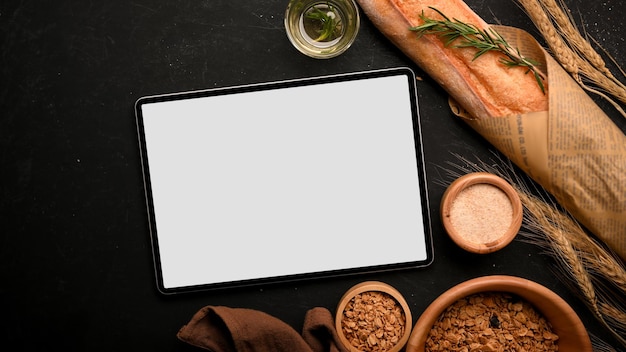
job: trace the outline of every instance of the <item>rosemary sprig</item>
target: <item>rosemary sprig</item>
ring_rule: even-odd
[[[306,17],[309,19],[319,21],[322,25],[319,31],[319,35],[314,41],[320,41],[329,40],[333,35],[338,28],[340,21],[341,20],[337,20],[337,16],[334,9],[332,5],[328,4],[327,12],[317,7],[313,7],[311,11],[306,14]]]
[[[410,30],[416,32],[420,38],[426,34],[434,34],[445,40],[444,45],[448,47],[460,39],[453,47],[458,48],[476,48],[477,50],[472,60],[475,60],[484,54],[491,51],[498,52],[505,56],[500,58],[500,62],[507,67],[523,67],[527,69],[527,73],[532,72],[541,90],[545,95],[544,79],[543,75],[537,70],[538,62],[532,59],[523,57],[518,49],[511,46],[498,32],[491,28],[487,30],[483,30],[472,24],[465,23],[456,19],[450,19],[439,10],[433,7],[429,7],[442,16],[444,20],[438,20],[427,17],[423,11],[420,17],[424,23],[419,26],[411,27]]]

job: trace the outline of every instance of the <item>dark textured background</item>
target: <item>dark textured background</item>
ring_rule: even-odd
[[[1,341],[15,350],[149,350],[168,351],[193,349],[175,339],[175,334],[197,309],[208,304],[258,309],[274,315],[300,330],[306,310],[320,305],[333,311],[341,295],[354,284],[371,278],[395,285],[406,297],[416,319],[430,301],[452,285],[480,275],[507,274],[530,278],[556,291],[577,310],[591,333],[612,341],[577,298],[558,279],[540,248],[517,240],[499,253],[482,256],[468,254],[454,246],[444,234],[437,211],[447,178],[441,167],[456,161],[451,152],[497,164],[491,146],[448,112],[446,94],[396,49],[363,16],[361,30],[355,43],[345,54],[330,60],[315,60],[299,54],[288,42],[282,22],[287,1],[204,0],[60,1],[39,2],[25,0],[0,3],[0,261]],[[425,80],[418,83],[436,260],[429,268],[382,274],[318,280],[164,297],[155,288],[133,108],[136,98],[147,95],[391,67],[410,66]],[[590,1],[566,0],[576,21],[624,67],[625,6],[621,0]],[[512,0],[467,0],[485,20],[523,28],[537,36],[534,26]],[[601,100],[597,102],[626,131],[625,119]]]

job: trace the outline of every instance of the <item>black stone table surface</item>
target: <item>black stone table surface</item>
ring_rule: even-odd
[[[1,314],[0,343],[16,351],[73,350],[98,351],[177,351],[194,349],[176,339],[175,334],[202,305],[220,305],[257,309],[273,315],[300,331],[306,310],[319,306],[334,310],[342,294],[355,283],[376,279],[393,285],[405,295],[415,320],[431,301],[448,288],[468,279],[489,274],[515,275],[539,282],[561,295],[579,313],[590,333],[618,346],[554,272],[552,262],[537,246],[517,240],[500,252],[482,256],[465,253],[446,236],[437,210],[448,179],[442,168],[459,161],[453,154],[498,165],[494,148],[450,113],[445,92],[383,37],[364,16],[358,37],[348,52],[329,60],[317,60],[302,55],[289,44],[282,20],[288,0],[229,0],[39,1],[17,0],[0,2],[0,288]],[[431,203],[435,258],[432,265],[423,269],[284,283],[164,297],[156,290],[133,104],[140,96],[394,67],[411,67],[421,79],[418,83],[429,197]],[[621,0],[586,1],[564,0],[580,27],[626,68],[624,4]],[[467,0],[468,4],[488,22],[520,27],[539,37],[533,24],[513,0]],[[594,96],[599,105],[626,131],[626,120],[606,102]]]

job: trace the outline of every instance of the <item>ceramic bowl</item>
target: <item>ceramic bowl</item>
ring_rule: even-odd
[[[398,352],[404,347],[409,338],[412,326],[412,316],[409,307],[401,293],[391,286],[385,283],[376,281],[367,281],[356,285],[349,289],[342,297],[337,308],[335,324],[339,339],[346,349],[352,352],[367,352],[369,349],[357,349],[351,345],[349,336],[346,336],[343,329],[344,312],[349,303],[357,295],[369,292],[378,292],[392,297],[402,310],[404,318],[404,333],[396,339],[399,340],[394,344],[392,348],[386,350],[389,352]],[[378,323],[384,325],[388,323],[383,320]]]
[[[502,292],[514,294],[532,304],[537,311],[542,314],[552,327],[552,331],[559,336],[558,345],[560,352],[591,352],[592,348],[590,339],[584,325],[573,309],[559,296],[549,289],[533,281],[513,276],[496,276],[481,277],[469,280],[450,288],[431,303],[419,318],[414,327],[406,347],[406,352],[422,352],[425,348],[425,344],[431,329],[438,318],[448,307],[460,299],[476,293],[487,292]]]
[[[505,247],[515,238],[521,226],[523,215],[523,207],[517,191],[504,179],[494,174],[483,172],[477,172],[464,175],[451,183],[444,193],[441,204],[441,216],[444,227],[450,238],[459,246],[467,251],[480,254],[492,253]],[[504,220],[494,217],[497,211],[488,212],[489,202],[476,197],[483,193],[487,196],[487,192],[475,192],[474,198],[466,200],[473,202],[472,206],[483,207],[476,210],[470,208],[453,213],[453,204],[462,192],[472,186],[481,184],[495,187],[503,192],[508,197],[512,211],[511,221]],[[485,223],[490,222],[496,223],[500,222],[497,228],[498,233],[490,233],[489,229],[477,232],[482,238],[470,238],[476,236],[470,228],[474,226],[481,229],[485,228],[490,229]],[[454,225],[452,217],[463,215],[465,227],[460,228]],[[508,227],[504,228],[501,223],[507,221]],[[482,189],[492,190],[490,186]]]

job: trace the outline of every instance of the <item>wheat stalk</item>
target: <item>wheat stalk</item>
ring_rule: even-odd
[[[547,193],[540,186],[535,185],[536,193],[545,194],[544,198],[534,195],[524,181],[515,174],[511,161],[504,162],[498,157],[503,166],[483,162],[473,163],[459,155],[454,155],[467,166],[450,163],[457,171],[448,169],[447,173],[452,177],[458,177],[464,173],[481,171],[493,173],[505,179],[516,188],[525,210],[522,235],[525,241],[543,248],[547,254],[554,258],[559,268],[560,279],[576,293],[580,295],[598,321],[609,330],[619,343],[626,347],[626,285],[626,268],[621,260],[612,252],[589,235],[572,216],[561,209],[548,199]]]
[[[570,38],[574,40],[571,43],[574,49],[578,52],[582,54],[585,59],[591,63],[601,72],[610,77],[614,77],[608,69],[603,59],[593,48],[587,40],[586,41],[574,25],[573,20],[563,9],[564,4],[561,0],[558,5],[556,0],[540,0],[541,4],[547,13],[551,16],[560,32],[564,38]]]
[[[583,37],[574,24],[573,19],[565,11],[566,6],[560,0],[558,4],[556,0],[517,0],[521,5],[544,37],[554,56],[571,76],[585,89],[604,98],[610,103],[626,118],[626,113],[620,105],[611,98],[611,96],[626,105],[626,86],[611,73],[602,57],[593,48],[589,42]],[[613,61],[624,76],[624,71]],[[593,86],[585,83],[590,82]]]
[[[532,233],[527,236],[531,243],[540,244],[546,243],[561,266],[562,273],[571,277],[580,294],[596,318],[626,345],[626,341],[618,331],[624,331],[625,313],[608,300],[599,298],[600,294],[596,287],[592,273],[601,275],[610,280],[620,268],[616,263],[611,263],[609,267],[598,267],[601,263],[588,261],[591,254],[573,244],[583,238],[589,238],[582,228],[569,216],[552,206],[516,187],[527,212],[525,228]],[[623,296],[626,292],[621,284],[617,282],[616,287],[621,286],[618,290]]]
[[[527,212],[525,227],[529,230],[531,234],[535,234],[533,241],[542,241],[536,234],[541,234],[547,237],[546,240],[551,244],[550,248],[569,274],[576,278],[576,283],[580,291],[588,303],[592,311],[597,317],[602,318],[598,304],[598,300],[593,285],[592,280],[576,250],[568,238],[569,228],[573,227],[564,214],[560,213],[554,208],[547,203],[541,201],[520,189],[516,187],[521,200]]]
[[[554,26],[548,15],[542,8],[539,2],[535,0],[519,0],[522,5],[544,37],[549,44],[551,50],[555,57],[561,64],[566,71],[572,75],[576,76],[579,74],[574,52],[563,40]]]
[[[621,263],[616,260],[617,256],[612,254],[589,236],[584,235],[584,230],[571,230],[569,239],[575,247],[580,249],[581,259],[585,262],[588,267],[595,268],[602,268],[602,271],[598,273],[606,279],[618,289],[626,296],[626,271]]]

